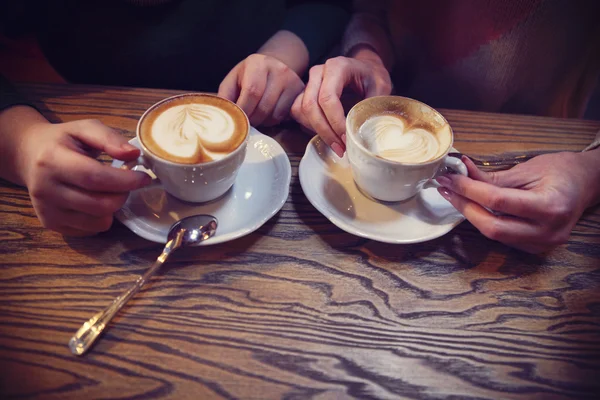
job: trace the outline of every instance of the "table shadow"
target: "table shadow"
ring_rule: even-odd
[[[311,204],[301,190],[294,190],[292,194],[292,202],[300,219],[314,233],[335,250],[348,254],[363,255],[367,252],[370,256],[383,258],[387,261],[403,265],[407,264],[417,266],[426,264],[422,260],[436,254],[444,257],[447,261],[438,264],[430,263],[426,266],[429,272],[448,273],[477,267],[493,253],[504,255],[504,261],[496,268],[499,274],[508,275],[517,274],[521,276],[535,274],[544,263],[545,255],[532,255],[486,238],[466,220],[447,234],[435,239],[420,243],[410,244],[392,244],[379,242],[355,236],[340,229],[334,225]],[[323,229],[323,225],[329,225],[328,229]]]

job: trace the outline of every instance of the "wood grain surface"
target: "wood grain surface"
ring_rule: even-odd
[[[107,232],[91,238],[65,238],[40,227],[25,189],[0,180],[0,397],[20,399],[214,399],[343,399],[347,398],[476,399],[552,399],[597,398],[600,393],[600,208],[589,210],[576,227],[568,243],[543,256],[530,256],[486,239],[467,222],[437,240],[415,245],[388,245],[362,239],[340,231],[309,204],[300,187],[296,169],[309,138],[292,124],[267,131],[285,147],[293,166],[293,178],[289,197],[282,211],[252,235],[218,246],[180,251],[114,321],[100,342],[84,357],[71,356],[66,343],[84,321],[107,304],[141,274],[162,248],[140,238],[118,223]],[[483,158],[524,153],[583,149],[600,128],[599,122],[442,110],[456,132],[455,146],[462,152]],[[21,85],[21,89],[53,122],[95,117],[131,137],[139,117],[149,105],[176,92],[168,91],[61,85]]]

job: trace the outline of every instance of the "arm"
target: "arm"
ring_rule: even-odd
[[[29,125],[43,122],[47,122],[15,89],[5,78],[0,75],[0,177],[20,185],[25,185],[22,172],[23,168],[22,157],[18,157],[18,152],[12,150],[21,148],[23,144],[24,136],[19,133],[26,131]],[[14,110],[9,112],[10,107]],[[12,132],[15,134],[8,134]]]
[[[344,35],[342,46],[344,56],[329,59],[323,64],[311,68],[308,82],[303,93],[296,98],[292,107],[292,116],[306,128],[315,132],[330,146],[338,156],[342,157],[345,150],[345,116],[341,98],[342,94],[346,88],[350,88],[360,99],[380,95],[387,95],[391,93],[392,85],[388,69],[393,63],[393,54],[387,31],[387,25],[385,17],[387,2],[382,0],[373,0],[369,1],[356,1],[354,13]]]
[[[287,66],[299,77],[303,75],[308,67],[309,63],[309,51],[302,39],[292,32],[287,30],[280,30],[271,37],[257,52],[258,53],[278,60]]]
[[[388,1],[384,0],[355,0],[354,5],[354,12],[346,29],[342,41],[342,55],[354,58],[361,58],[365,56],[372,58],[377,57],[385,66],[389,71],[392,67],[394,62],[394,55],[388,31],[387,21],[385,15],[388,9]]]
[[[94,157],[103,151],[115,158],[128,161],[138,157],[140,151],[129,144],[124,137],[98,121],[87,120],[53,124],[48,121],[32,106],[20,104],[24,102],[14,91],[9,92],[6,80],[2,87],[1,99],[4,109],[0,109],[0,177],[20,185],[27,186],[34,209],[43,226],[67,235],[87,235],[110,229],[114,214],[124,203],[130,190],[141,188],[150,182],[149,176],[139,172],[120,170],[96,161]]]
[[[237,103],[247,114],[252,125],[274,125],[288,117],[291,106],[297,96],[303,90],[304,85],[300,77],[304,75],[310,63],[323,56],[330,46],[339,38],[346,20],[343,9],[326,1],[319,2],[302,2],[290,8],[281,30],[275,33],[256,53],[249,56],[230,71],[219,87],[218,95]]]

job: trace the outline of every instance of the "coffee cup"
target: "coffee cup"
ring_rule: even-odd
[[[179,199],[189,202],[207,202],[222,196],[230,189],[245,158],[250,126],[246,114],[234,103],[214,95],[198,93],[188,93],[167,98],[151,106],[141,117],[137,126],[136,135],[141,148],[141,155],[136,161],[125,164],[123,168],[134,169],[138,166],[142,166],[156,175],[155,184],[160,184],[166,192]]]
[[[449,123],[438,111],[419,101],[401,96],[379,96],[366,99],[355,105],[346,116],[346,151],[354,180],[360,190],[367,195],[378,200],[392,202],[407,200],[426,187],[438,186],[434,179],[450,170],[467,176],[467,169],[460,159],[448,156],[453,144],[453,132]]]

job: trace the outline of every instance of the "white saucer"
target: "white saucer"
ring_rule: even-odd
[[[169,195],[159,185],[132,192],[124,205],[116,214],[116,218],[136,234],[148,240],[166,244],[168,230],[174,222],[182,218],[196,214],[209,214],[218,218],[218,228],[215,236],[201,244],[210,245],[225,242],[244,236],[256,230],[272,217],[281,209],[288,197],[291,178],[291,167],[290,162],[283,148],[273,139],[252,128],[249,139],[246,157],[233,186],[223,197],[208,203],[189,203],[181,201]],[[124,163],[116,160],[112,162],[112,167],[119,167]],[[139,141],[135,138],[129,142],[139,148]]]
[[[300,183],[306,196],[315,208],[341,229],[354,235],[382,242],[402,244],[417,243],[437,238],[447,233],[463,221],[464,217],[433,188],[424,189],[416,196],[403,202],[393,203],[379,202],[364,195],[357,187],[353,179],[346,154],[341,160],[320,138],[315,137],[310,142],[300,163],[299,170]]]

